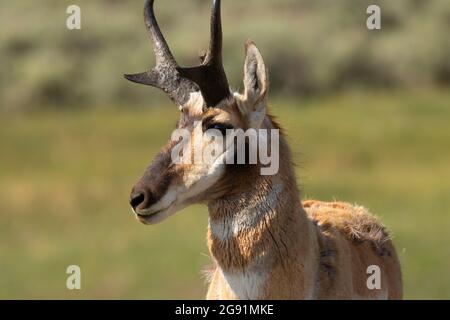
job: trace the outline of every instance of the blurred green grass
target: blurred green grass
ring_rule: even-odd
[[[0,118],[0,298],[137,298],[160,299],[203,298],[207,290],[200,272],[209,262],[205,240],[207,213],[204,207],[193,207],[183,211],[164,223],[154,227],[144,227],[134,220],[127,203],[130,189],[158,150],[168,139],[178,115],[175,107],[171,106],[131,112],[125,106],[112,109],[81,110],[70,112],[22,114],[3,114]],[[297,171],[304,198],[336,199],[362,204],[379,216],[393,234],[403,266],[406,298],[450,298],[450,257],[447,246],[450,240],[450,126],[450,92],[433,91],[361,93],[353,92],[314,99],[296,100],[272,99],[272,109],[287,130],[298,166]],[[82,291],[73,292],[66,290],[66,268],[73,263],[82,267]]]

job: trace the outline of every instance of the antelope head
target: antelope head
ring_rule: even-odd
[[[268,88],[267,74],[261,54],[252,42],[246,43],[246,59],[244,69],[244,93],[234,93],[230,89],[222,61],[221,0],[213,0],[211,19],[211,36],[209,50],[202,58],[199,66],[186,68],[178,66],[158,25],[153,8],[154,0],[146,0],[144,12],[145,23],[156,55],[156,67],[149,71],[132,75],[124,75],[128,80],[162,89],[179,108],[181,114],[177,126],[178,131],[186,133],[191,142],[208,132],[224,136],[232,129],[240,129],[244,130],[271,127],[271,123],[266,116],[266,95]],[[176,135],[161,150],[132,191],[130,203],[138,219],[145,224],[156,224],[189,205],[196,203],[206,203],[234,190],[239,179],[248,179],[249,171],[247,166],[227,165],[223,160],[233,154],[235,146],[216,139],[204,139],[194,147],[199,149],[222,147],[209,161],[191,163],[185,160],[192,157],[194,153],[178,151],[180,135]],[[174,154],[181,157],[183,161],[174,161]]]

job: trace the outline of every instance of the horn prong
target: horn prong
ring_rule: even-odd
[[[143,84],[156,87],[158,85],[159,79],[159,75],[157,71],[152,70],[150,71],[141,73],[133,74],[126,74],[125,73],[124,78],[132,82]]]

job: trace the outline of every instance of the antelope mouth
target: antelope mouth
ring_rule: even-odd
[[[145,225],[154,225],[159,223],[166,219],[170,216],[176,211],[173,204],[166,208],[152,212],[150,210],[144,211],[134,211],[137,220]]]
[[[162,219],[157,219],[160,218],[164,215],[164,213],[168,211],[170,209],[163,209],[150,214],[151,213],[139,213],[135,212],[136,217],[138,221],[146,225],[151,225],[155,224],[159,222],[158,220],[164,220]]]

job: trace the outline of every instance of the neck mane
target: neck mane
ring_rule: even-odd
[[[270,298],[270,292],[277,291],[275,287],[280,287],[277,296],[281,293],[287,297],[291,294],[284,288],[296,287],[288,284],[290,278],[285,275],[293,275],[291,281],[300,281],[299,286],[310,286],[311,279],[304,279],[298,275],[304,273],[304,268],[308,268],[311,263],[311,256],[317,248],[312,224],[307,217],[302,207],[288,145],[281,134],[280,139],[280,170],[275,176],[260,176],[258,167],[246,168],[245,179],[233,178],[233,191],[209,203],[209,216],[208,243],[209,249],[219,271],[228,285],[232,295],[236,298],[243,299],[255,299]],[[270,126],[278,127],[269,117]],[[305,292],[305,299],[311,294]]]

